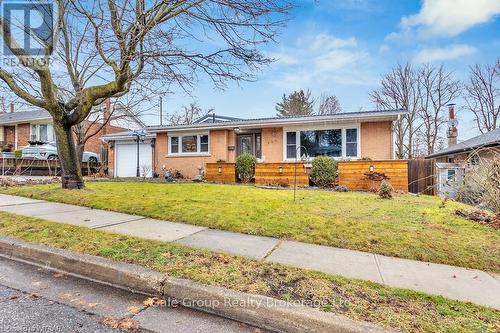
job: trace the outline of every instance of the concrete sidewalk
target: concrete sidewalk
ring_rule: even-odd
[[[453,299],[471,302],[500,309],[500,280],[489,274],[478,270],[390,257],[370,253],[291,241],[283,241],[274,238],[249,235],[217,230],[186,224],[157,220],[131,215],[25,198],[0,194],[0,211],[35,217],[57,222],[76,225],[149,239],[173,242],[189,246],[240,255],[267,262],[273,262],[353,278],[368,280],[394,287],[400,287],[443,296]]]

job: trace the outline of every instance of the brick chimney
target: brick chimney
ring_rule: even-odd
[[[105,124],[103,128],[102,129],[102,134],[104,135],[108,134],[108,130],[110,126],[111,125],[109,120],[111,116],[111,110],[112,106],[110,98],[108,98],[105,100],[105,104],[103,112],[103,121]]]
[[[13,113],[15,110],[14,104],[12,101],[10,104],[10,113]]]
[[[457,127],[458,123],[455,117],[454,104],[449,104],[448,106],[449,110],[448,131],[447,129],[448,147],[457,144],[458,131]]]

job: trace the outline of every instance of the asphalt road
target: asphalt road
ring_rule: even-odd
[[[121,328],[126,331],[138,332],[187,333],[193,332],[248,333],[265,332],[241,323],[182,307],[146,306],[144,302],[149,296],[137,294],[29,265],[0,257],[0,333],[34,332],[38,333],[69,332],[115,332]]]
[[[48,333],[57,332],[76,332],[80,333],[107,332],[113,332],[112,329],[99,323],[98,318],[94,315],[79,310],[75,308],[40,297],[18,291],[0,284],[0,332],[4,333],[31,332],[44,332]]]

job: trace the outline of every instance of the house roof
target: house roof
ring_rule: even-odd
[[[4,113],[0,113],[0,125],[6,125],[31,122],[33,121],[50,120],[51,122],[52,118],[51,116],[45,109],[33,109],[35,110],[24,111],[20,111]],[[125,107],[120,103],[115,104],[118,106],[120,111],[124,112],[129,118],[138,124],[141,128],[145,128],[146,126],[142,120],[135,114]]]
[[[447,155],[451,155],[459,153],[468,151],[479,148],[495,146],[500,146],[500,127],[494,130],[480,135],[451,146],[438,152],[426,156],[426,158],[433,158]]]
[[[36,110],[28,111],[19,111],[8,113],[0,113],[0,125],[6,125],[27,122],[41,120],[50,120],[52,119],[50,115],[47,111],[40,109]]]
[[[336,122],[349,121],[372,121],[395,120],[400,116],[408,113],[407,111],[401,109],[397,110],[389,110],[367,111],[339,113],[330,115],[321,115],[282,117],[261,118],[249,119],[240,119],[214,123],[210,122],[196,123],[184,125],[147,126],[147,130],[151,132],[178,131],[187,130],[218,129],[240,127],[240,128],[263,127],[267,127],[289,125],[298,125],[314,123]]]
[[[217,115],[215,113],[211,113],[199,118],[193,122],[194,124],[207,123],[215,123],[231,121],[234,121],[245,120],[240,118],[232,117]]]

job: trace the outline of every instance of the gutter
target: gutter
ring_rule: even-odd
[[[4,122],[0,122],[0,126],[4,126],[20,124],[28,124],[31,122],[35,121],[48,120],[52,121],[52,118],[50,117],[48,118],[37,118],[18,120],[8,121]]]
[[[380,115],[382,116],[360,117],[348,117],[328,119],[300,119],[288,121],[281,120],[267,121],[243,122],[237,122],[219,123],[215,125],[212,124],[205,126],[166,127],[152,126],[147,128],[147,130],[154,133],[163,132],[173,132],[186,131],[199,130],[222,129],[232,129],[236,127],[243,128],[254,128],[257,126],[262,128],[269,127],[292,126],[294,125],[334,123],[350,121],[363,121],[367,122],[378,121],[393,121],[397,119],[396,115],[386,116],[388,115]]]

